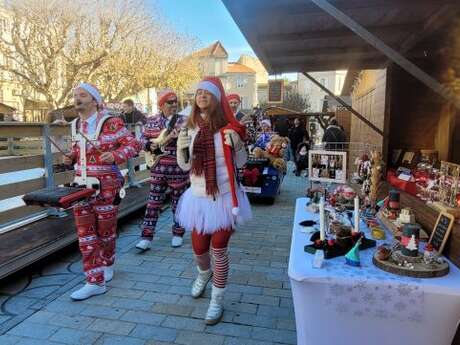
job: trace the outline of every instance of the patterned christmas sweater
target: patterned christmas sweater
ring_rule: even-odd
[[[116,165],[124,163],[129,159],[135,157],[141,149],[141,144],[126,127],[122,119],[118,117],[110,117],[107,119],[103,116],[98,116],[97,122],[99,130],[93,135],[87,137],[91,139],[91,143],[86,143],[87,176],[100,177],[108,173],[114,173],[121,175]],[[81,176],[80,159],[80,149],[79,142],[73,140],[71,155],[76,164],[75,168],[77,176]],[[100,160],[100,156],[105,152],[110,152],[114,155],[115,163],[106,163]],[[73,137],[76,134],[74,129],[79,127],[79,119],[76,119],[72,126]],[[102,125],[99,124],[100,121],[104,121]]]

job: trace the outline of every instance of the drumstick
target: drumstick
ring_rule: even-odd
[[[46,136],[49,141],[54,145],[52,146],[55,146],[57,150],[65,156],[69,158],[72,158],[69,154],[65,153],[64,150],[59,147],[54,141],[55,140],[52,140],[50,136]]]
[[[80,131],[77,132],[90,143],[96,151],[97,153],[101,154],[105,153],[104,152],[97,148],[93,142],[94,141],[92,141],[85,135]]]

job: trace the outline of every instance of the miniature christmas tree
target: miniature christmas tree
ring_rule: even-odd
[[[347,264],[353,266],[360,266],[359,246],[361,243],[361,239],[359,239],[351,250],[345,255],[346,263]]]
[[[410,250],[411,251],[419,250],[418,249],[416,241],[415,236],[416,235],[412,235],[406,247],[406,249]]]

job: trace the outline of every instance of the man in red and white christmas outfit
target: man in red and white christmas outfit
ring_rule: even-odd
[[[72,139],[73,143],[70,155],[64,158],[64,164],[76,164],[75,168],[76,172],[75,182],[96,189],[96,194],[88,201],[81,202],[74,207],[74,214],[78,235],[79,245],[83,258],[83,267],[87,280],[84,286],[70,295],[73,300],[83,300],[106,292],[105,282],[110,281],[113,276],[118,205],[120,198],[119,193],[123,185],[123,178],[117,166],[136,155],[141,150],[141,145],[126,128],[122,119],[107,114],[102,108],[102,99],[96,87],[87,83],[81,83],[74,90],[74,104],[79,117],[72,122]]]
[[[151,167],[151,186],[145,216],[142,224],[141,240],[137,243],[136,248],[143,250],[150,249],[161,208],[165,199],[168,186],[171,192],[171,207],[173,214],[172,235],[172,239],[171,243],[172,247],[180,247],[183,242],[184,228],[180,226],[174,218],[177,204],[179,199],[183,193],[189,186],[189,173],[182,170],[178,165],[176,156],[177,146],[177,137],[186,120],[186,116],[177,114],[178,97],[172,90],[164,90],[159,94],[158,103],[160,110],[159,114],[148,119],[144,127],[142,139],[144,150],[163,155],[154,166]],[[165,144],[159,145],[152,143],[152,139],[157,139],[168,127],[171,133],[163,140]]]

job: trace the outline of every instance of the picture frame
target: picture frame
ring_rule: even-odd
[[[415,152],[411,151],[406,151],[403,156],[402,160],[402,164],[406,166],[413,166],[414,164],[414,159],[416,155]]]
[[[347,152],[339,151],[313,150],[309,150],[309,171],[310,173],[309,180],[314,181],[342,184],[346,184],[347,168]]]
[[[431,244],[438,254],[441,254],[444,248],[450,233],[452,229],[455,222],[455,217],[448,213],[444,212],[440,212],[436,222],[433,230],[430,236],[428,243]]]

